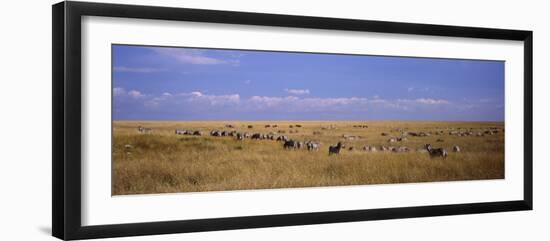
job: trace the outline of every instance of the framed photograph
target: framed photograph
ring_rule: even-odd
[[[78,2],[53,4],[53,235],[61,239],[80,239],[329,223],[524,210],[532,210],[532,32],[528,31],[238,12]]]

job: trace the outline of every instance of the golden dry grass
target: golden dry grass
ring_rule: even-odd
[[[377,184],[488,179],[504,179],[504,126],[502,122],[409,122],[387,121],[372,122],[334,121],[256,121],[178,122],[114,121],[113,126],[113,182],[112,195],[257,189]],[[283,150],[281,142],[249,139],[238,141],[231,137],[211,137],[209,131],[215,129],[224,130],[225,124],[234,124],[237,131],[267,133],[278,130],[287,130],[285,135],[298,140],[317,140],[322,143],[320,151],[311,153],[306,150]],[[389,145],[387,136],[381,136],[382,131],[398,137],[397,127],[411,131],[427,131],[444,130],[444,134],[425,137],[408,137],[408,141],[390,144],[394,146],[406,146],[414,150],[406,153],[379,152],[366,152],[361,149],[365,145]],[[473,128],[474,132],[497,126],[501,131],[495,135],[475,136],[455,136],[447,135],[451,128]],[[430,158],[428,154],[414,151],[430,142],[435,147],[445,147],[449,152],[448,159]],[[355,151],[343,150],[340,155],[328,156],[328,146],[333,145],[339,141],[345,142],[346,147],[354,146]],[[176,128],[204,131],[203,136],[185,136],[173,134]],[[154,129],[152,134],[142,134],[137,131],[139,125]],[[288,134],[290,124],[302,124],[298,133]],[[343,140],[343,134],[362,136],[356,140]],[[462,152],[457,153],[451,152],[453,145],[461,146]],[[326,126],[335,124],[337,129],[321,130],[321,126]],[[279,128],[264,128],[264,124],[278,124]],[[366,124],[370,128],[353,128],[359,124]],[[321,131],[322,135],[313,135],[313,131]],[[254,129],[248,129],[246,125],[253,125]],[[435,142],[441,138],[445,142]]]

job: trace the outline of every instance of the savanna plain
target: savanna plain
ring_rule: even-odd
[[[504,122],[441,122],[419,121],[113,121],[112,168],[112,195],[241,190],[356,185],[471,180],[504,179]],[[426,151],[426,143],[436,149],[443,148],[447,153],[446,157]],[[285,141],[276,141],[279,136],[303,143],[299,146],[285,146]],[[340,152],[329,155],[329,146],[336,146],[339,141],[342,145]],[[315,148],[307,148],[306,142],[315,143]],[[251,138],[257,133],[263,138]],[[225,131],[224,135],[213,134]],[[237,137],[238,132],[243,138]]]

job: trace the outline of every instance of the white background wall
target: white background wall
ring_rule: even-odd
[[[550,21],[546,1],[487,1],[389,0],[373,2],[359,1],[271,0],[267,1],[239,0],[226,1],[222,0],[144,0],[136,1],[120,0],[111,2],[179,6],[183,7],[258,12],[394,21],[534,30],[534,99],[535,105],[534,132],[534,211],[393,220],[244,230],[125,238],[118,240],[286,240],[332,240],[336,239],[355,240],[404,240],[549,240],[548,220],[550,220],[550,174],[550,165],[545,154],[545,144],[550,117],[546,102],[550,103],[549,86],[550,75],[547,58],[550,53]],[[51,7],[54,1],[35,0],[31,1],[11,1],[3,3],[0,12],[0,103],[0,163],[0,240],[54,240],[50,235],[51,225]]]

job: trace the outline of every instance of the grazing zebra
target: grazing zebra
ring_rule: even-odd
[[[448,155],[448,153],[445,149],[441,148],[434,148],[430,145],[432,144],[427,144],[426,143],[425,148],[428,152],[432,158],[435,157],[443,157],[445,160]]]
[[[197,130],[198,131],[194,131],[193,134],[193,135],[197,136],[201,136],[202,134],[202,132]]]
[[[176,135],[183,135],[187,134],[187,130],[176,129],[175,132]]]
[[[256,133],[252,135],[251,138],[252,139],[261,139],[262,135],[263,134],[257,133]]]
[[[460,152],[461,150],[459,146],[455,145],[454,147],[453,145],[453,151],[456,152]]]
[[[318,151],[319,149],[319,145],[321,144],[311,141],[307,141],[306,144],[307,150],[310,151]]]
[[[239,133],[236,134],[236,139],[239,140],[243,140],[244,138],[244,134],[243,134],[239,132]]]
[[[281,135],[283,136],[280,136],[275,140],[280,141],[288,141],[289,140],[287,136]]]
[[[145,128],[141,126],[138,126],[138,132],[141,133],[148,134],[146,133],[151,133],[152,131],[152,129],[150,128]]]
[[[341,142],[338,142],[336,146],[329,146],[329,155],[335,154],[339,154],[341,149],[345,147]]]
[[[298,146],[298,142],[293,140],[288,140],[284,142],[283,147],[286,149],[296,149]]]
[[[409,148],[404,146],[399,146],[401,147],[395,148],[391,151],[396,152],[408,152],[409,150]]]

